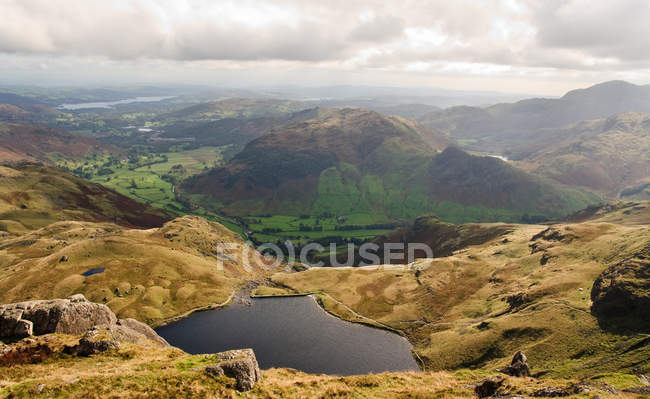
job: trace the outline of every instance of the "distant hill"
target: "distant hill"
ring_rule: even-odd
[[[231,98],[227,99],[201,103],[160,115],[155,120],[167,121],[178,119],[184,122],[199,120],[203,121],[208,120],[215,120],[227,118],[247,118],[276,115],[284,113],[291,113],[312,107],[306,103],[289,100],[250,98]]]
[[[315,216],[326,214],[342,215],[358,213],[372,215],[375,220],[411,219],[431,211],[449,221],[502,220],[519,220],[523,217],[559,217],[599,200],[594,196],[558,187],[522,172],[495,158],[471,156],[453,147],[436,155],[446,144],[435,145],[436,132],[402,118],[384,116],[372,111],[360,109],[320,109],[313,119],[286,125],[251,142],[226,165],[189,179],[181,187],[186,193],[200,194],[208,198],[204,201],[230,214],[242,215],[271,213],[288,215],[309,214]],[[439,142],[444,143],[447,137],[440,135]]]
[[[312,118],[317,113],[317,109],[307,109],[291,113],[280,113],[274,115],[251,117],[228,117],[212,121],[192,123],[180,122],[166,127],[160,137],[183,139],[191,139],[190,145],[195,147],[206,146],[230,146],[225,155],[234,155],[243,149],[246,144],[268,133],[279,126]]]
[[[29,104],[43,104],[42,102],[37,100],[30,97],[23,96],[12,93],[4,92],[0,92],[0,104],[24,105]]]
[[[650,198],[650,114],[634,113],[625,113],[598,120],[582,122],[559,129],[546,129],[539,131],[539,135],[547,137],[544,147],[525,156],[522,163],[531,171],[568,185],[586,187],[600,192],[612,199],[623,197]]]
[[[640,86],[621,81],[610,81],[584,89],[570,91],[558,99],[548,99],[540,98],[523,100],[518,102],[493,105],[485,108],[461,106],[430,113],[419,118],[419,122],[449,133],[452,138],[460,140],[470,148],[480,150],[504,152],[528,140],[537,138],[529,133],[542,128],[555,128],[585,120],[605,118],[615,114],[626,112],[650,112],[650,86]]]
[[[108,221],[126,226],[147,228],[159,226],[174,216],[170,213],[147,206],[100,185],[82,179],[56,168],[32,163],[24,163],[5,164],[0,166],[0,230],[14,232],[36,229],[57,221],[67,220],[96,221]]]
[[[36,160],[49,160],[49,155],[56,154],[79,158],[94,152],[102,152],[110,150],[111,148],[91,138],[77,136],[62,130],[38,125],[19,123],[0,122],[0,161],[7,161],[27,159]]]

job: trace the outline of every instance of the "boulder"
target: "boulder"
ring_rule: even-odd
[[[74,353],[80,356],[89,356],[91,355],[119,349],[120,343],[117,339],[109,334],[106,334],[98,329],[92,329],[84,334],[77,345],[67,352]]]
[[[499,370],[499,371],[511,376],[520,377],[530,377],[530,368],[528,363],[527,358],[523,352],[517,351],[512,360],[510,365],[504,368]]]
[[[39,300],[4,305],[0,305],[0,339],[22,338],[32,335],[41,335],[51,333],[61,333],[75,335],[83,334],[94,326],[101,324],[115,324],[118,320],[111,310],[105,305],[88,302],[80,293],[67,299]]]
[[[243,349],[239,350],[233,350],[216,354],[217,363],[211,366],[207,366],[204,370],[206,374],[215,377],[224,376],[236,379],[236,389],[242,391],[247,391],[253,388],[256,382],[260,381],[262,377],[260,369],[254,353],[252,349]]]
[[[120,319],[117,324],[121,326],[125,327],[145,336],[149,340],[153,341],[162,347],[170,347],[169,343],[163,338],[158,335],[152,328],[145,324],[134,319],[131,318],[127,319]]]

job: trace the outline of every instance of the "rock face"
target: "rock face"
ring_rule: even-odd
[[[166,347],[170,345],[152,329],[145,324],[133,319],[118,320],[114,313],[106,305],[89,302],[81,293],[65,299],[31,301],[4,305],[0,305],[0,339],[11,340],[20,339],[34,335],[42,335],[52,333],[59,333],[73,335],[84,335],[75,350],[80,353],[90,354],[116,348],[120,342],[130,342],[148,345],[152,342],[161,347]]]
[[[596,316],[608,318],[621,318],[625,317],[638,320],[640,322],[650,320],[650,246],[647,246],[633,256],[611,266],[607,269],[595,280],[591,292],[591,298],[593,302],[592,311]]]
[[[94,326],[100,324],[117,324],[117,318],[107,306],[90,302],[82,295],[78,294],[65,299],[41,300],[24,302],[4,305],[0,305],[0,339],[14,338],[18,339],[33,335],[41,335],[51,333],[62,333],[75,335],[84,333]]]
[[[256,382],[260,381],[262,377],[260,369],[254,353],[252,349],[244,349],[240,350],[235,350],[224,352],[217,354],[217,362],[213,365],[205,367],[206,374],[216,377],[224,376],[236,379],[236,388],[241,391],[247,391],[253,388]]]
[[[511,364],[503,369],[498,370],[508,375],[518,377],[530,377],[530,368],[528,364],[527,358],[523,352],[519,351],[514,355]]]

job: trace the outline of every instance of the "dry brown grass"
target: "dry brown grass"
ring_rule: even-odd
[[[561,239],[530,239],[548,226],[518,225],[507,237],[507,243],[500,238],[484,245],[466,248],[449,257],[417,261],[419,267],[426,266],[421,272],[393,268],[315,269],[293,274],[279,273],[273,276],[273,280],[301,292],[322,291],[338,301],[324,299],[322,303],[328,311],[352,321],[364,321],[348,309],[402,331],[407,336],[429,369],[438,370],[477,366],[493,369],[504,365],[516,350],[522,350],[528,354],[536,373],[560,376],[585,375],[606,371],[623,370],[633,371],[631,367],[650,368],[648,347],[632,351],[625,351],[644,336],[639,334],[618,335],[602,329],[591,314],[589,293],[594,280],[608,265],[637,251],[650,242],[650,225],[635,223],[641,216],[637,213],[628,215],[635,220],[622,224],[605,223],[601,220],[552,226],[551,233],[556,232]],[[510,305],[507,299],[521,294],[522,303]],[[609,221],[614,217],[606,214],[604,220]],[[618,213],[616,218],[625,217],[624,213]]]
[[[66,297],[75,293],[82,293],[91,301],[106,303],[120,318],[132,317],[154,324],[196,308],[222,302],[249,280],[264,277],[263,259],[252,248],[250,267],[244,267],[239,249],[219,250],[217,245],[221,243],[236,243],[240,248],[246,245],[238,236],[217,223],[211,223],[201,218],[187,216],[168,223],[159,229],[141,230],[124,228],[108,223],[101,224],[88,222],[60,222],[26,234],[3,239],[0,244],[0,304],[35,299]],[[91,268],[105,268],[105,272],[86,277],[80,275]],[[220,259],[224,268],[220,270],[218,264]],[[59,261],[65,256],[67,261]]]
[[[374,374],[344,377],[329,375],[312,375],[289,369],[275,369],[263,370],[263,380],[250,391],[243,393],[234,390],[234,380],[224,377],[213,379],[203,374],[203,367],[214,361],[212,355],[188,355],[177,349],[154,349],[133,344],[122,344],[119,350],[86,358],[64,355],[60,353],[63,346],[72,344],[79,338],[62,335],[37,337],[37,343],[45,343],[54,349],[55,354],[41,363],[0,367],[0,398],[25,398],[29,397],[56,398],[170,398],[182,397],[203,398],[262,398],[266,399],[297,398],[311,399],[316,398],[435,398],[446,399],[475,397],[472,385],[495,373],[480,371],[461,370],[454,372],[410,372]],[[544,386],[567,386],[571,380],[540,380],[529,378],[506,378],[503,389],[513,393],[526,395]],[[599,381],[623,381],[617,386],[624,387],[633,384],[632,380],[613,375],[609,378],[600,377]],[[605,399],[615,396],[596,388],[591,392]],[[585,398],[582,394],[571,398]],[[617,395],[624,398],[635,396]]]

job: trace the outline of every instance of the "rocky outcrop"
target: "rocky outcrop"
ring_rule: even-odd
[[[530,377],[530,369],[527,358],[523,352],[517,351],[512,360],[510,365],[498,371],[508,375],[518,377]]]
[[[50,333],[61,333],[75,335],[83,334],[94,326],[101,324],[117,324],[117,318],[107,306],[89,302],[81,293],[65,299],[40,300],[0,305],[0,339],[18,339],[34,335],[42,335]]]
[[[59,333],[73,335],[83,335],[79,343],[72,351],[79,354],[87,355],[117,348],[120,342],[130,342],[148,346],[168,347],[170,345],[152,329],[145,324],[133,319],[124,319],[118,320],[114,313],[105,305],[89,302],[81,293],[65,299],[31,301],[5,305],[0,305],[0,339],[11,340],[20,339],[34,335],[42,335],[52,333]]]
[[[260,381],[262,377],[260,369],[254,353],[252,349],[243,349],[239,350],[234,350],[220,353],[216,355],[217,361],[214,365],[205,367],[205,373],[211,376],[216,377],[224,376],[236,379],[236,389],[242,391],[247,391],[253,388],[256,382]]]
[[[601,274],[595,281],[591,290],[592,312],[600,318],[626,318],[640,322],[646,321],[645,326],[639,326],[647,329],[647,322],[650,318],[650,245],[646,247],[627,259],[612,265]]]

